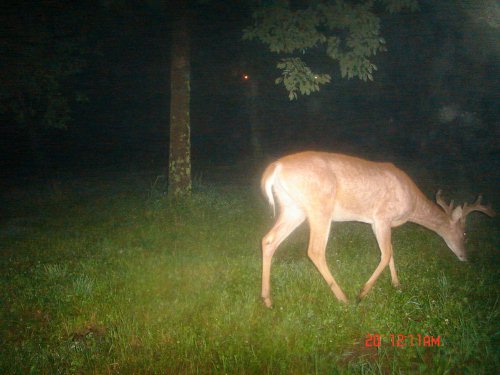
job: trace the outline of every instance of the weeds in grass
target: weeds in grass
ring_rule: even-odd
[[[50,280],[56,280],[63,279],[68,273],[68,268],[67,264],[45,264],[43,267],[46,274],[47,279]]]
[[[165,175],[157,175],[154,180],[150,185],[149,189],[147,190],[146,201],[150,204],[155,208],[161,207],[162,202],[165,198],[167,194],[167,180]]]

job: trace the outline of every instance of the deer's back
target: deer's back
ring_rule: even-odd
[[[275,163],[280,165],[280,174],[278,178],[283,193],[287,194],[307,212],[322,211],[331,212],[332,220],[337,221],[348,221],[352,220],[372,223],[376,220],[388,220],[394,225],[404,224],[415,208],[417,196],[421,193],[410,178],[402,171],[390,163],[374,162],[341,154],[308,151],[290,155],[280,159]],[[281,190],[279,186],[275,191]]]

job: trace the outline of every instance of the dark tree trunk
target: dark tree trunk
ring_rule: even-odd
[[[190,52],[189,39],[188,16],[186,11],[173,23],[171,51],[171,90],[170,113],[170,141],[169,164],[169,195],[176,197],[188,196],[191,191],[191,170],[190,147]]]
[[[245,94],[245,102],[248,113],[248,119],[250,126],[250,143],[253,162],[259,162],[262,158],[263,155],[261,139],[261,131],[259,113],[258,115],[259,107],[258,102],[259,98],[258,81],[254,77],[250,77],[247,83],[248,85]]]

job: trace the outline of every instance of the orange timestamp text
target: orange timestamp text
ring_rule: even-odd
[[[383,345],[389,345],[393,347],[397,347],[401,348],[406,347],[438,347],[442,345],[440,335],[436,336],[417,334],[377,334],[379,333],[372,334],[368,333],[365,338],[365,347],[379,347]]]

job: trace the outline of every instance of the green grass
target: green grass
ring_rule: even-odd
[[[307,227],[302,227],[282,244],[274,259],[272,278],[273,310],[265,309],[260,300],[260,240],[274,221],[261,195],[249,188],[204,188],[195,193],[190,201],[176,204],[167,200],[155,184],[149,189],[122,189],[109,185],[81,191],[74,187],[46,193],[16,193],[3,202],[8,214],[0,228],[0,373],[167,373],[171,374],[222,373],[234,374],[437,373],[497,373],[499,368],[499,312],[498,221],[476,215],[471,219],[468,244],[471,262],[460,263],[437,235],[410,223],[394,230],[393,238],[396,262],[402,287],[399,291],[392,287],[387,269],[363,302],[344,306],[337,302],[306,255]],[[379,252],[370,227],[359,223],[334,223],[328,247],[328,261],[333,274],[352,301],[379,261]],[[392,347],[389,334],[405,334],[439,336],[441,346]],[[367,334],[384,334],[380,347],[366,347]]]

